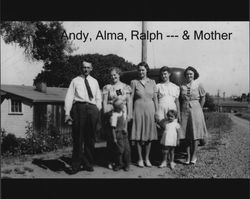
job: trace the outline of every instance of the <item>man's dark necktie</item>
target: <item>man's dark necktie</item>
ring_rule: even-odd
[[[93,95],[89,84],[87,78],[84,78],[86,87],[87,89],[88,95],[90,100],[94,99],[93,98]]]

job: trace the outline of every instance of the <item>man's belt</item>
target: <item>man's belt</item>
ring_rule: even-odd
[[[92,105],[96,106],[96,105],[88,102],[76,101],[75,104],[82,104],[91,105],[94,106]]]

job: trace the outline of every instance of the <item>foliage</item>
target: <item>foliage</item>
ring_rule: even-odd
[[[37,60],[41,60],[47,63],[54,62],[57,60],[63,60],[66,52],[71,53],[73,49],[70,42],[64,37],[61,36],[65,30],[61,22],[54,21],[52,22],[30,21],[6,21],[1,23],[0,33],[4,40],[7,44],[11,43],[15,43],[25,50],[25,53],[29,58]]]
[[[209,111],[215,111],[216,110],[216,106],[214,102],[214,100],[210,94],[208,93],[207,92],[205,98],[206,100],[204,106],[204,107],[208,108]]]
[[[71,80],[75,77],[80,74],[79,67],[82,63],[83,59],[84,60],[91,62],[93,66],[93,70],[91,74],[93,77],[97,79],[101,88],[109,82],[109,70],[113,67],[117,67],[124,71],[134,70],[136,66],[128,62],[123,58],[113,54],[106,55],[94,54],[87,54],[84,55],[67,56],[67,59],[62,61],[47,63],[44,66],[44,71],[38,74],[34,80],[34,83],[41,81],[46,82],[48,86],[63,87],[68,87]]]
[[[52,125],[49,125],[48,129],[45,129],[39,132],[34,132],[31,122],[27,122],[26,131],[26,137],[24,138],[17,138],[14,134],[8,133],[3,129],[1,130],[2,140],[1,147],[1,151],[2,155],[9,156],[27,154],[34,154],[52,151],[63,147],[70,146],[72,142],[71,136],[69,135],[61,135],[59,129]]]
[[[25,49],[25,54],[30,58],[36,60],[41,60],[44,62],[43,71],[36,76],[34,80],[34,84],[41,81],[46,82],[48,86],[63,87],[68,87],[71,80],[80,73],[79,72],[78,68],[82,61],[84,59],[92,62],[93,68],[92,75],[99,81],[100,87],[102,87],[109,82],[109,68],[116,66],[117,67],[125,71],[132,70],[134,69],[134,65],[126,61],[121,57],[111,54],[107,55],[93,54],[80,55],[70,56],[69,54],[77,48],[72,47],[72,43],[67,38],[62,36],[65,30],[61,22],[54,21],[52,22],[30,21],[6,21],[1,24],[0,33],[6,43],[17,43],[20,47]]]

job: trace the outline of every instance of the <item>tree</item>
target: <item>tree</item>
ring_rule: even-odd
[[[29,58],[34,59],[40,61],[41,59],[45,63],[56,62],[64,59],[66,54],[70,53],[74,50],[71,45],[72,43],[68,41],[65,37],[62,37],[62,35],[65,30],[61,22],[53,21],[54,22],[28,21],[19,21],[15,22],[11,21],[11,22],[5,21],[7,22],[2,22],[1,26],[0,33],[4,40],[7,44],[14,43],[18,44],[22,48],[24,48],[25,55]]]
[[[242,93],[241,97],[241,101],[247,101],[247,97],[246,93]]]
[[[98,80],[101,87],[109,82],[109,69],[115,66],[125,71],[136,69],[134,65],[124,60],[124,58],[112,54],[108,55],[92,54],[70,56],[70,54],[74,49],[71,42],[68,41],[66,37],[62,37],[65,30],[61,22],[52,21],[54,22],[28,21],[19,21],[17,22],[2,22],[1,26],[0,33],[6,43],[16,43],[25,50],[25,54],[29,58],[37,60],[41,60],[44,62],[43,71],[36,76],[34,80],[34,84],[41,81],[45,82],[49,86],[68,87],[71,79],[79,74],[79,65],[81,65],[83,59],[90,61],[93,65],[92,75]]]
[[[206,101],[205,102],[204,107],[207,107],[209,111],[215,111],[216,110],[216,106],[214,102],[214,100],[210,94],[208,93],[206,93],[205,97]]]
[[[80,74],[79,67],[82,63],[83,59],[84,60],[91,62],[93,66],[93,70],[91,74],[93,77],[97,79],[99,83],[101,88],[109,82],[109,72],[110,68],[114,67],[118,67],[123,71],[135,70],[136,68],[134,64],[128,62],[123,58],[113,54],[106,55],[94,54],[86,54],[84,55],[67,56],[65,60],[51,63],[44,64],[44,71],[38,74],[34,80],[34,83],[42,81],[47,83],[48,86],[65,87],[69,86],[71,80],[75,77]]]

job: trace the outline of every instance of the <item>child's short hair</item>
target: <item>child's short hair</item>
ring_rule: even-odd
[[[167,115],[167,117],[174,116],[176,119],[177,115],[177,111],[175,110],[168,110]]]

